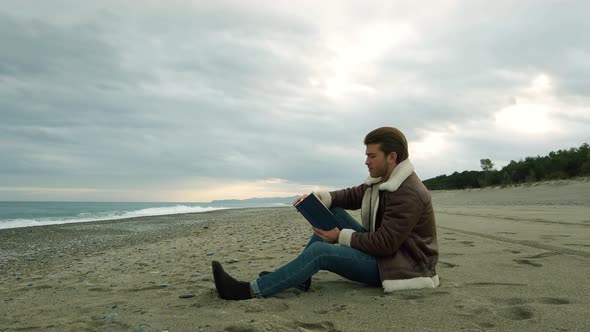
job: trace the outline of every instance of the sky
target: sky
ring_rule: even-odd
[[[391,126],[403,130],[409,142],[410,158],[421,180],[465,170],[480,170],[480,159],[490,158],[498,169],[515,160],[590,143],[590,1],[249,1],[123,1],[1,0],[0,19],[0,201],[153,201],[206,202],[211,200],[291,196],[317,190],[334,190],[362,184],[366,176],[364,136],[376,127]]]

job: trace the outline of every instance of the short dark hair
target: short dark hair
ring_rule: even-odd
[[[405,160],[409,157],[408,146],[406,138],[402,132],[396,128],[390,127],[382,127],[374,130],[367,134],[364,140],[364,145],[373,144],[380,144],[380,150],[384,152],[387,155],[392,152],[397,153],[397,164]]]

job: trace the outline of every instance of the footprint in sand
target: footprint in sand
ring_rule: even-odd
[[[451,294],[451,292],[445,291],[434,291],[429,294],[432,296],[443,296]]]
[[[555,240],[556,238],[556,236],[554,235],[541,235],[540,238],[544,240]]]
[[[512,306],[517,305],[521,305],[532,302],[530,301],[522,298],[518,298],[514,297],[515,298],[495,298],[491,299],[491,301],[497,304],[504,305]]]
[[[504,318],[512,320],[525,320],[530,319],[534,316],[534,312],[529,308],[524,306],[513,306],[505,308],[504,308],[499,311],[499,315]]]
[[[339,312],[343,311],[343,310],[347,309],[347,305],[345,304],[334,304],[333,307],[334,307],[334,311]]]
[[[534,267],[541,267],[544,265],[537,263],[533,262],[527,259],[514,259],[515,262],[522,265],[530,265]]]
[[[514,297],[512,298],[494,298],[490,300],[496,304],[506,306],[498,310],[498,315],[504,318],[512,320],[527,320],[534,317],[534,310],[526,305],[529,303],[536,302],[538,303],[552,305],[564,305],[572,303],[568,299],[560,298],[545,297],[536,299],[529,299]]]
[[[493,328],[497,325],[489,320],[498,316],[508,320],[519,321],[530,319],[534,317],[534,311],[524,304],[531,301],[519,298],[511,298],[507,299],[497,298],[491,300],[492,303],[487,303],[467,302],[458,304],[454,306],[459,316],[470,317],[480,328]]]
[[[341,330],[336,329],[331,321],[324,321],[320,323],[313,323],[295,322],[296,330],[296,331],[301,332],[323,331],[334,332],[338,332]]]
[[[523,257],[525,258],[536,259],[549,257],[557,255],[560,255],[560,253],[554,252],[546,252],[544,253],[543,253],[531,256]]]
[[[333,311],[336,312],[340,312],[348,308],[346,304],[333,304]],[[314,311],[314,313],[319,314],[329,314],[330,312],[330,310],[323,309],[321,310]]]
[[[233,325],[225,328],[224,330],[228,332],[252,332],[256,331],[253,327],[245,325]]]
[[[461,256],[465,254],[460,253],[456,253],[450,252],[448,253],[443,254],[446,256]]]
[[[246,308],[243,310],[247,313],[262,312],[284,312],[290,309],[287,303],[282,302],[274,301],[272,303],[268,303],[271,301],[259,301],[255,302],[247,301],[242,305]]]
[[[110,292],[114,290],[112,288],[100,287],[92,287],[88,289],[88,291],[93,292]]]
[[[458,315],[466,317],[470,317],[475,319],[479,319],[483,317],[489,317],[493,315],[493,312],[490,306],[479,303],[472,303],[467,302],[463,303],[455,304],[454,308],[458,310]]]
[[[586,247],[590,247],[590,244],[581,244],[571,243],[567,243],[563,245],[570,246]]]
[[[495,326],[495,324],[494,323],[486,322],[480,322],[478,323],[477,324],[477,325],[483,328],[494,328]]]
[[[444,267],[449,268],[453,268],[457,266],[457,265],[452,263],[446,262],[441,261],[441,262],[438,263],[440,264]]]
[[[538,302],[543,304],[558,305],[570,304],[571,303],[570,301],[566,299],[556,298],[540,298],[538,301]]]
[[[504,251],[509,252],[513,254],[518,254],[522,252],[518,250],[516,250],[508,249]]]

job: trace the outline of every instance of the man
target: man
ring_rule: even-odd
[[[213,261],[212,265],[216,288],[221,298],[228,300],[241,300],[256,297],[268,297],[293,286],[306,291],[310,287],[311,276],[320,270],[328,270],[351,280],[374,286],[382,285],[386,292],[409,289],[432,288],[438,287],[439,281],[435,268],[438,260],[438,246],[433,209],[429,192],[417,176],[409,159],[407,141],[402,132],[395,128],[383,127],[374,130],[365,136],[366,162],[370,176],[359,186],[331,192],[316,192],[319,198],[336,216],[340,223],[339,227],[326,231],[313,227],[314,234],[304,250],[297,258],[273,272],[263,272],[258,279],[251,282],[237,281],[225,272],[219,262]],[[361,225],[343,210],[354,210],[361,209]],[[303,195],[294,202],[295,204],[308,195]]]

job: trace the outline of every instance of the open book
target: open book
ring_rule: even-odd
[[[339,224],[336,218],[328,208],[320,201],[316,195],[312,193],[302,200],[295,205],[296,209],[307,219],[310,224],[317,228],[324,230],[330,230],[338,226]]]

